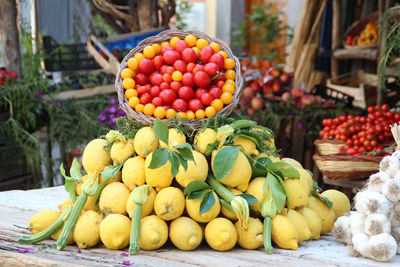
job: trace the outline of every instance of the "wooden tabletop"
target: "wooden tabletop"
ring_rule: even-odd
[[[365,266],[400,266],[400,256],[396,256],[390,263],[379,263],[368,259],[352,257],[348,255],[346,247],[335,242],[333,235],[324,235],[320,240],[303,242],[296,251],[286,250],[275,248],[272,255],[267,255],[262,249],[256,250],[247,250],[236,248],[228,252],[215,252],[205,244],[194,251],[181,251],[168,244],[156,251],[141,251],[135,256],[126,257],[119,254],[128,251],[112,251],[101,247],[88,250],[83,250],[79,254],[77,246],[68,246],[62,251],[55,250],[54,241],[48,240],[36,245],[25,245],[15,242],[22,234],[28,234],[26,230],[15,227],[14,225],[27,226],[30,217],[36,212],[43,209],[57,209],[57,205],[68,196],[63,187],[56,187],[37,190],[20,191],[20,190],[0,192],[0,266],[55,266],[59,267],[92,266],[122,266],[123,260],[129,260],[132,266],[225,266],[229,267],[238,266],[307,266],[352,266],[356,267]],[[21,253],[17,251],[30,248],[34,250],[26,253]]]

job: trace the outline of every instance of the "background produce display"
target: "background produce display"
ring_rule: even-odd
[[[129,102],[129,106],[137,112],[161,119],[174,117],[177,112],[181,118],[196,119],[202,119],[206,117],[212,117],[225,106],[231,103],[236,87],[235,80],[236,76],[235,67],[235,61],[224,51],[220,49],[220,45],[216,42],[209,43],[206,39],[196,37],[190,34],[182,40],[176,36],[167,41],[160,43],[154,43],[145,47],[142,52],[137,53],[127,61],[127,67],[121,71],[122,85],[125,90],[125,96]]]
[[[90,248],[101,244],[110,249],[123,249],[129,246],[129,254],[135,254],[139,249],[155,250],[163,246],[168,239],[180,250],[194,250],[204,241],[214,250],[227,251],[237,245],[247,249],[256,249],[264,246],[266,252],[271,253],[273,249],[271,239],[279,248],[296,249],[304,240],[317,240],[321,234],[330,232],[337,217],[350,210],[350,203],[345,195],[335,190],[320,193],[309,172],[293,159],[279,158],[275,149],[272,131],[251,121],[218,116],[204,121],[204,127],[195,131],[176,119],[171,129],[162,120],[155,120],[154,126],[145,126],[125,117],[118,120],[119,131],[112,130],[105,137],[92,140],[86,146],[82,156],[83,174],[79,162],[74,160],[68,175],[60,166],[61,173],[65,178],[65,187],[71,196],[58,205],[60,210],[43,210],[31,217],[29,224],[32,234],[20,238],[18,242],[32,244],[50,237],[58,241],[55,245],[57,249],[76,243],[79,248]]]

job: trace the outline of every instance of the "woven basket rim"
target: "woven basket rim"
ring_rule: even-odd
[[[240,93],[243,87],[243,79],[241,73],[240,63],[236,56],[234,56],[229,46],[221,40],[217,38],[211,37],[202,32],[193,30],[189,31],[173,30],[165,30],[158,34],[147,38],[142,41],[125,56],[120,65],[119,71],[116,75],[115,84],[115,88],[118,94],[119,103],[121,107],[125,112],[127,116],[136,120],[145,125],[151,125],[156,118],[152,116],[148,116],[143,113],[136,112],[133,108],[130,107],[124,93],[124,89],[122,85],[121,71],[127,67],[127,61],[136,53],[142,51],[144,47],[155,42],[160,43],[169,39],[175,36],[182,37],[192,34],[198,38],[203,38],[210,42],[215,42],[219,44],[221,49],[227,53],[229,58],[231,58],[235,61],[235,65],[234,69],[236,73],[235,84],[236,84],[235,89],[231,103],[223,107],[220,111],[216,112],[216,115],[220,115],[227,116],[232,112],[239,101]],[[201,127],[203,121],[207,120],[207,118],[201,119],[185,120],[186,124],[193,126],[197,128]],[[163,119],[167,124],[171,125],[171,120]]]

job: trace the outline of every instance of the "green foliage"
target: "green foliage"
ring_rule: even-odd
[[[214,205],[216,200],[214,196],[212,188],[206,183],[201,181],[196,180],[189,183],[184,190],[184,196],[188,195],[188,199],[193,200],[203,198],[201,203],[200,204],[200,215],[205,213],[209,211],[212,206]]]
[[[176,19],[176,28],[179,30],[186,30],[188,25],[184,21],[184,20],[190,12],[194,4],[189,1],[185,1],[181,0],[182,1],[176,1],[175,17]]]
[[[283,12],[272,12],[273,4],[269,4],[267,5],[253,5],[251,14],[246,14],[246,20],[238,25],[238,29],[233,32],[234,40],[235,40],[232,45],[235,47],[243,47],[247,44],[247,40],[250,40],[252,44],[260,44],[262,52],[256,55],[257,59],[275,60],[277,59],[281,61],[285,59],[278,58],[276,46],[271,45],[278,39],[290,28],[286,25],[284,25],[281,19]]]
[[[214,172],[215,176],[218,180],[220,180],[226,177],[231,171],[233,167],[240,150],[238,147],[228,146],[220,149],[217,153],[214,159],[213,164],[215,166],[219,166],[216,168],[214,168]]]
[[[378,66],[378,70],[379,86],[386,92],[390,91],[386,83],[388,78],[387,71],[390,68],[400,73],[400,64],[399,60],[400,56],[400,19],[395,18],[395,14],[399,12],[400,7],[398,6],[389,9],[388,8],[379,22],[380,37],[385,29],[386,35],[383,41],[383,45],[381,53],[381,58]],[[400,84],[400,76],[397,75],[396,80],[396,84]]]
[[[272,173],[268,173],[266,177],[266,179],[263,186],[265,192],[267,185],[271,193],[274,200],[276,211],[281,211],[283,208],[285,204],[286,198],[287,198],[281,185],[280,184],[278,179]]]

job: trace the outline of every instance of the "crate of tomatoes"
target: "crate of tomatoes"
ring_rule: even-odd
[[[315,144],[317,148],[318,154],[314,155],[314,159],[319,168],[322,173],[332,179],[349,179],[364,178],[379,170],[379,163],[383,157],[392,152],[394,141],[389,126],[400,121],[400,113],[393,109],[390,109],[386,103],[382,105],[372,106],[368,107],[366,115],[345,115],[335,118],[324,119],[322,123],[324,127],[320,132],[321,139],[316,140]]]

